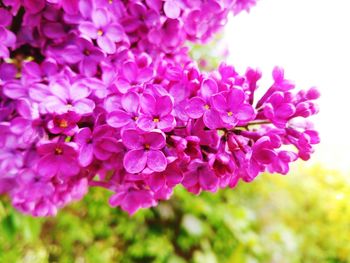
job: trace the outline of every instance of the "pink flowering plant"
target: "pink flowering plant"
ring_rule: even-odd
[[[307,118],[319,112],[315,101],[320,95],[315,87],[305,91],[294,91],[294,83],[285,78],[283,69],[276,67],[273,71],[273,82],[261,98],[256,97],[261,71],[249,68],[244,74],[239,74],[234,67],[223,63],[214,72],[202,72],[188,54],[185,41],[204,42],[224,25],[230,12],[237,14],[244,10],[248,12],[256,0],[132,0],[5,0],[0,3],[0,194],[7,195],[19,211],[36,216],[50,216],[69,203],[86,195],[90,187],[102,187],[111,191],[110,206],[117,206],[131,214],[142,208],[148,208],[171,197],[174,187],[180,185],[195,195],[203,191],[215,192],[220,188],[234,188],[239,181],[250,182],[263,172],[287,174],[290,163],[299,159],[308,160],[320,138]]]

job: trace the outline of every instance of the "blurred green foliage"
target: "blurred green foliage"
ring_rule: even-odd
[[[28,262],[32,263],[51,262],[103,263],[114,262],[167,262],[171,263],[198,262],[202,263],[223,262],[253,263],[258,262],[311,262],[326,262],[333,263],[350,262],[350,183],[344,175],[317,167],[307,170],[295,170],[288,176],[284,176],[264,174],[251,184],[240,183],[236,189],[222,190],[215,194],[205,193],[195,197],[179,187],[171,200],[161,203],[158,207],[141,211],[131,217],[118,209],[110,208],[107,203],[109,193],[100,189],[92,189],[83,201],[71,205],[60,211],[57,217],[44,219],[28,217],[15,212],[3,197],[0,204],[0,263]]]

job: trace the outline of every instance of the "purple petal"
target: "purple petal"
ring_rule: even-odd
[[[158,150],[150,150],[147,154],[147,166],[152,170],[157,172],[161,172],[165,170],[167,165],[167,160],[163,152],[162,152]]]
[[[226,97],[227,93],[225,92],[222,93],[214,95],[211,99],[212,104],[215,109],[221,112],[227,112],[228,108],[228,107],[225,95]]]
[[[159,115],[160,116],[165,116],[171,113],[173,107],[173,103],[170,96],[163,96],[159,98],[158,97],[156,104],[156,111]]]
[[[122,73],[123,75],[130,83],[136,80],[137,76],[137,73],[138,69],[136,63],[132,61],[128,61],[124,63],[122,69]]]
[[[124,32],[122,28],[120,26],[112,25],[113,26],[109,26],[106,31],[105,34],[111,41],[115,42],[119,42],[123,40]]]
[[[93,145],[91,144],[86,144],[82,146],[80,150],[79,157],[78,156],[79,163],[82,167],[86,167],[92,163],[93,157]]]
[[[194,97],[189,101],[187,106],[186,108],[186,112],[190,118],[196,119],[201,118],[205,110],[205,108],[204,108],[206,104],[204,100],[198,97]]]
[[[277,155],[273,150],[267,149],[262,149],[257,153],[255,157],[257,161],[258,161],[263,164],[269,164],[273,162],[276,159]]]
[[[116,52],[116,48],[115,44],[111,39],[106,36],[101,36],[97,38],[97,42],[98,46],[108,54],[112,54]]]
[[[49,154],[47,155],[42,157],[39,161],[37,166],[37,170],[39,174],[45,177],[49,177],[50,178],[56,175],[59,170],[59,163],[55,157],[54,155]]]
[[[122,142],[127,148],[132,149],[142,149],[143,147],[143,140],[142,138],[136,130],[132,129],[128,129],[128,130],[123,131],[121,135]]]
[[[68,81],[64,80],[63,80],[59,83],[60,82],[55,82],[51,84],[49,88],[53,95],[57,96],[59,98],[64,101],[68,100],[70,98],[69,89],[70,85]]]
[[[90,140],[92,136],[92,132],[91,132],[90,128],[86,127],[79,130],[79,131],[74,137],[74,141],[79,145],[84,145]]]
[[[83,115],[92,113],[95,107],[95,102],[89,99],[81,99],[81,100],[74,102],[73,107],[74,105],[74,111],[75,109],[76,113]]]
[[[137,119],[136,123],[137,127],[144,131],[150,131],[156,128],[156,124],[151,116],[143,115],[142,115]]]
[[[60,114],[65,113],[67,112],[68,108],[64,101],[54,96],[48,96],[50,97],[46,97],[46,99],[43,103],[44,107],[48,113],[56,113]]]
[[[277,108],[276,113],[275,111],[275,116],[278,118],[286,119],[290,117],[294,114],[296,110],[294,105],[289,103],[285,103],[283,104]]]
[[[165,145],[166,141],[164,140],[166,139],[164,133],[155,131],[153,132],[147,133],[143,135],[144,139],[144,143],[149,145],[150,147],[150,149],[157,150],[162,149]]]
[[[14,118],[11,122],[10,131],[18,135],[22,134],[29,128],[30,130],[31,126],[31,121],[25,119],[21,117],[16,117],[18,118]]]
[[[121,102],[122,106],[127,112],[136,113],[138,109],[139,105],[139,95],[135,92],[128,92],[127,94],[123,95]]]
[[[73,100],[73,101],[82,99],[88,97],[90,93],[90,89],[87,86],[80,83],[75,83],[69,87],[69,98]]]
[[[80,170],[80,166],[79,166],[77,161],[75,158],[71,158],[67,157],[66,158],[62,158],[61,163],[60,161],[59,173],[64,176],[71,176],[76,175],[78,174]]]
[[[150,187],[153,191],[157,191],[164,187],[166,182],[165,177],[162,173],[155,173],[151,175],[150,174],[149,183]]]
[[[177,1],[171,0],[167,0],[164,4],[164,12],[167,17],[173,19],[177,19],[180,15],[181,10]]]
[[[145,168],[147,160],[147,156],[146,152],[142,149],[143,150],[132,150],[126,153],[124,157],[123,164],[125,168],[126,171],[130,173],[138,173],[142,171]]]
[[[255,112],[253,108],[250,104],[243,104],[245,105],[241,105],[241,106],[235,115],[238,120],[244,122],[248,121],[253,120],[255,116]]]
[[[228,106],[232,111],[236,111],[244,101],[245,99],[245,95],[243,91],[243,90],[236,88],[231,88],[230,92],[227,95],[227,102]]]
[[[203,120],[205,125],[210,129],[216,129],[222,126],[222,124],[221,126],[220,116],[218,112],[214,110],[209,110],[204,113]]]
[[[81,24],[79,26],[79,31],[84,35],[92,39],[96,39],[98,36],[97,31],[98,33],[98,30],[93,23],[89,22],[81,22]]]
[[[174,116],[170,115],[168,115],[166,116],[161,118],[157,125],[158,129],[162,130],[167,132],[171,130],[175,127],[176,124]]]
[[[94,24],[98,28],[102,28],[106,26],[109,22],[108,20],[109,14],[105,11],[107,10],[103,9],[99,8],[99,9],[94,10],[92,14],[92,20]]]
[[[202,167],[198,170],[199,178],[199,182],[201,186],[204,190],[211,191],[215,191],[217,188],[219,181],[218,177],[215,174],[209,167]]]
[[[131,115],[124,111],[120,110],[115,110],[107,115],[107,120],[106,120],[109,125],[115,128],[120,128],[124,126],[125,126],[132,121],[131,116]]]
[[[215,94],[217,93],[218,89],[217,82],[212,79],[205,79],[202,83],[200,93],[201,91],[201,95],[205,98],[209,98]]]
[[[17,82],[9,82],[5,84],[3,88],[3,93],[8,97],[12,99],[16,99],[24,97],[28,96],[27,95],[27,91],[26,87],[21,84]]]
[[[140,99],[140,106],[143,113],[150,114],[150,115],[157,114],[156,107],[156,101],[154,97],[152,95],[148,94],[144,94]]]

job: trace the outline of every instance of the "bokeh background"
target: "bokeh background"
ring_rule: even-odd
[[[83,201],[66,207],[54,218],[41,219],[24,216],[13,210],[4,196],[0,198],[0,263],[25,262],[35,263],[48,262],[76,263],[123,262],[159,262],[180,263],[187,262],[210,263],[220,262],[247,263],[316,263],[320,262],[337,263],[350,262],[350,159],[347,152],[350,147],[349,133],[350,127],[349,121],[350,31],[350,0],[260,0],[257,7],[248,13],[230,19],[228,25],[215,41],[204,47],[192,46],[192,55],[207,69],[214,67],[228,53],[227,61],[235,65],[237,70],[244,72],[247,66],[262,68],[264,76],[261,82],[261,90],[271,84],[271,72],[274,64],[285,67],[287,78],[296,80],[297,88],[320,87],[322,95],[320,102],[321,112],[314,120],[322,140],[311,161],[295,163],[287,176],[263,174],[250,184],[240,183],[236,189],[222,190],[215,194],[205,193],[194,197],[181,188],[177,188],[171,201],[161,203],[158,207],[142,211],[131,217],[118,209],[110,208],[107,204],[109,193],[101,189],[92,189]]]

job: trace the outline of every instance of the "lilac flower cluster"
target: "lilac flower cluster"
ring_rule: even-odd
[[[241,76],[233,67],[222,63],[215,72],[201,72],[190,58],[184,41],[205,41],[225,23],[229,12],[239,13],[255,4],[255,0],[144,0],[123,1],[116,0],[3,0],[0,13],[0,194],[7,194],[17,209],[34,216],[49,216],[73,200],[81,199],[91,187],[102,187],[114,192],[109,201],[111,206],[119,206],[131,215],[141,208],[148,208],[170,198],[175,186],[181,185],[194,194],[235,186],[239,180],[250,182],[260,173],[266,171],[287,174],[290,163],[299,159],[308,160],[315,144],[319,142],[318,135],[307,118],[318,111],[315,101],[320,95],[314,87],[306,91],[293,92],[294,84],[285,79],[283,69],[275,68],[273,72],[273,84],[259,100],[255,95],[261,74],[258,70],[249,69]]]

